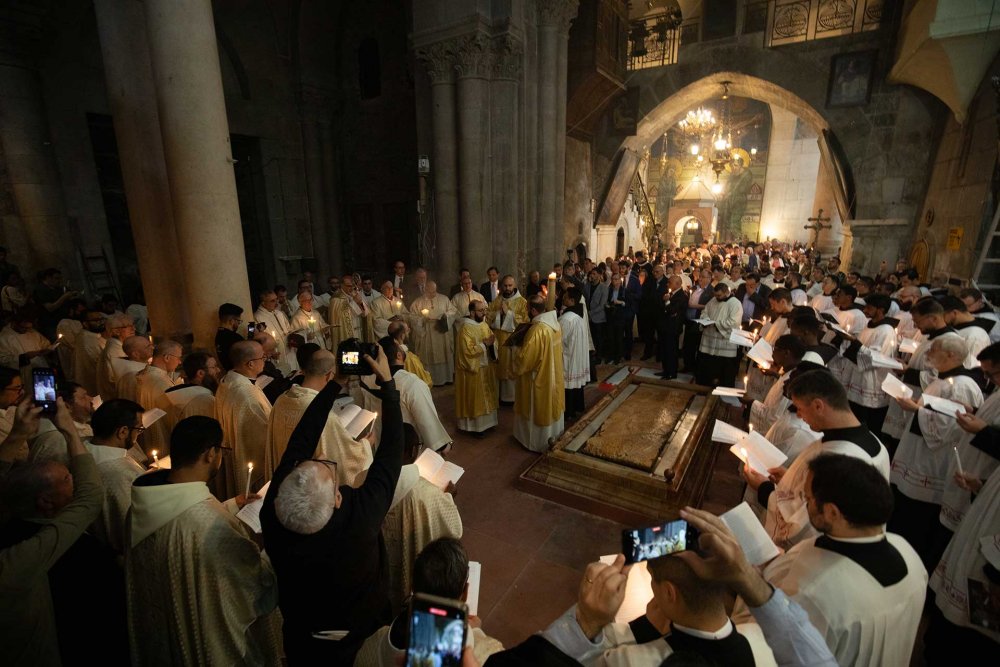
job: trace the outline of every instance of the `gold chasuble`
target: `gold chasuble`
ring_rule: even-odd
[[[350,299],[341,289],[330,298],[328,316],[331,327],[330,334],[331,350],[336,352],[338,344],[344,340],[356,337],[365,342],[374,342],[373,320],[371,311],[366,304],[359,306]]]
[[[429,372],[427,371],[419,357],[416,353],[406,348],[404,351],[406,355],[404,361],[404,370],[415,375],[425,382],[429,388],[433,388],[433,380]]]
[[[481,432],[497,424],[498,397],[495,370],[488,353],[488,346],[482,341],[492,335],[490,327],[484,322],[476,322],[473,318],[465,317],[459,322],[456,341],[456,365],[455,387],[456,413],[459,429],[474,432]]]
[[[496,337],[496,342],[498,353],[498,362],[496,366],[496,375],[499,381],[500,389],[499,399],[508,403],[514,401],[515,396],[514,381],[516,377],[514,370],[514,357],[517,350],[504,345],[517,326],[528,323],[529,319],[526,299],[517,291],[513,296],[506,298],[499,296],[490,303],[486,320]],[[506,314],[502,311],[506,304]]]
[[[541,452],[547,451],[550,439],[562,433],[565,406],[561,332],[555,311],[548,311],[535,317],[514,360],[514,371],[517,377],[514,409],[515,415],[514,436],[521,444],[532,451]]]

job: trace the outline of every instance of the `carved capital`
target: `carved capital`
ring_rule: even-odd
[[[424,65],[432,84],[452,82],[455,66],[454,45],[448,42],[438,42],[428,46],[417,49],[415,54],[417,60]]]
[[[538,0],[538,26],[543,27],[553,27],[564,33],[568,32],[570,25],[577,15],[580,0]]]
[[[491,48],[490,39],[481,32],[457,39],[454,49],[455,67],[457,73],[460,78],[465,77],[488,78],[490,73],[491,65]]]
[[[523,44],[508,34],[497,37],[493,41],[492,73],[494,79],[507,80],[515,80],[520,76],[523,58]]]

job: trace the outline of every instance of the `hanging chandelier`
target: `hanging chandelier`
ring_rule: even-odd
[[[689,110],[684,118],[678,124],[681,131],[690,136],[697,138],[704,136],[713,132],[716,127],[716,120],[711,110],[701,107],[694,110]]]

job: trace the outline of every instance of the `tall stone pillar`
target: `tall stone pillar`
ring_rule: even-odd
[[[144,0],[146,22],[166,164],[179,246],[180,264],[186,279],[186,289],[196,347],[213,349],[218,306],[225,302],[235,303],[251,313],[248,277],[216,38],[210,0]]]
[[[175,269],[179,251],[165,162],[148,46],[143,5],[139,0],[94,0],[104,67],[107,95],[113,118],[132,231],[136,249],[140,274],[154,333],[183,341],[191,334],[191,324],[186,307],[185,274]]]
[[[523,195],[518,231],[517,276],[519,285],[526,285],[528,271],[542,268],[538,236],[539,224],[538,196],[539,192],[539,168],[538,135],[540,124],[538,119],[539,101],[539,74],[537,45],[538,41],[538,31],[534,21],[526,21],[524,35],[524,53],[521,83],[522,98],[519,102],[522,127],[519,144],[521,158],[519,167],[522,171],[521,179]]]
[[[557,99],[557,114],[556,125],[557,131],[554,137],[556,144],[556,174],[555,191],[556,195],[555,212],[555,239],[561,253],[576,234],[575,224],[567,234],[567,222],[565,218],[566,145],[566,134],[568,59],[568,45],[570,22],[576,17],[578,6],[577,0],[565,3],[564,12],[561,16],[563,23],[558,32]],[[579,258],[581,266],[584,258]]]
[[[317,270],[320,277],[325,277],[331,270],[328,245],[323,186],[323,158],[321,154],[321,135],[318,116],[322,107],[314,103],[319,96],[311,87],[303,86],[300,90],[300,107],[304,162],[313,253],[317,264]]]
[[[326,240],[326,255],[330,264],[329,269],[330,275],[338,275],[342,272],[344,259],[347,254],[345,247],[346,240],[341,232],[339,203],[337,198],[338,182],[337,165],[335,159],[336,144],[334,140],[330,117],[333,108],[327,110],[327,114],[319,124],[319,130],[320,142],[319,149],[322,155],[323,177],[323,199],[324,203]]]
[[[52,147],[41,83],[36,67],[36,54],[43,31],[41,27],[47,19],[45,6],[20,3],[15,8],[0,11],[0,89],[0,137],[6,162],[8,180],[30,255],[20,260],[24,272],[52,267],[60,268],[67,276],[76,277],[78,272],[61,183]]]
[[[437,267],[437,277],[449,282],[458,274],[460,241],[458,196],[454,65],[453,46],[443,42],[439,42],[417,51],[417,57],[426,67],[431,83],[431,96],[433,120],[433,160],[431,166],[431,173],[434,192],[435,248],[433,264]]]
[[[493,48],[491,94],[491,113],[492,125],[490,129],[491,158],[488,165],[492,175],[492,210],[494,262],[504,274],[509,273],[518,277],[518,254],[520,229],[524,224],[520,206],[523,196],[522,165],[520,161],[520,142],[521,120],[518,81],[521,71],[522,45],[508,34],[494,40]]]
[[[490,136],[489,117],[489,99],[490,39],[482,34],[478,33],[459,40],[455,50],[457,79],[459,198],[460,228],[461,245],[460,250],[461,266],[469,269],[474,276],[484,275],[487,267],[494,262],[493,226],[488,215],[489,188],[488,167],[485,158]],[[441,280],[453,281],[458,272],[441,276]]]

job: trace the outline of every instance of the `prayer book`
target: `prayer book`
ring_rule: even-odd
[[[469,615],[474,616],[478,616],[478,607],[480,588],[482,567],[480,562],[473,561],[469,561],[469,570],[467,583],[468,585],[466,601]]]
[[[254,381],[255,386],[261,390],[262,390],[266,387],[272,382],[274,378],[268,375],[259,375]]]
[[[170,456],[169,455],[165,456],[162,456],[155,459],[150,463],[150,469],[171,469],[171,465]]]
[[[751,431],[746,437],[741,439],[730,447],[731,452],[746,463],[755,471],[765,477],[769,475],[768,469],[782,465],[788,459],[787,455],[777,448],[758,432]]]
[[[768,369],[773,363],[773,349],[770,343],[764,339],[759,339],[747,353],[747,357],[753,361],[763,369]]]
[[[738,442],[742,439],[748,436],[747,432],[737,428],[717,418],[713,430],[712,440],[728,444],[734,444]]]
[[[741,397],[745,394],[745,389],[718,386],[713,389],[712,395],[736,397]]]
[[[962,404],[943,398],[923,393],[921,399],[924,407],[947,416],[954,417],[956,412],[966,414],[966,409]]]
[[[631,566],[627,575],[625,597],[615,616],[615,621],[621,623],[627,623],[645,615],[647,605],[652,598],[651,577],[648,571],[646,561],[642,561]],[[616,554],[600,556],[600,562],[609,565],[615,561]]]
[[[712,320],[707,318],[700,318],[693,321],[703,326],[710,326],[716,323]]]
[[[267,481],[256,493],[261,497],[246,504],[235,516],[249,526],[257,535],[262,533],[259,515],[261,509],[271,481]]]
[[[916,352],[918,345],[917,341],[907,338],[901,338],[899,345],[899,353],[905,353],[912,354]]]
[[[760,566],[768,562],[780,554],[779,548],[775,545],[748,503],[745,501],[720,516],[720,518],[734,534],[747,559],[752,565]]]
[[[871,351],[872,365],[877,368],[884,368],[896,370],[903,370],[903,366],[902,363],[876,350],[872,349]]]
[[[154,423],[167,414],[165,411],[159,408],[153,408],[152,410],[148,410],[143,413],[142,422],[143,427],[147,429]]]
[[[456,484],[464,473],[464,468],[447,461],[438,453],[430,449],[425,449],[414,462],[417,466],[421,476],[444,491],[450,482]]]
[[[346,402],[333,407],[332,411],[353,439],[357,440],[367,434],[371,428],[378,414],[364,409],[354,403]]]
[[[752,332],[735,329],[730,334],[729,342],[741,346],[751,348],[755,345],[754,336]]]
[[[503,345],[506,347],[520,347],[523,343],[523,341],[532,323],[529,322],[518,325],[510,335]]]
[[[911,388],[897,378],[895,375],[888,374],[882,383],[881,387],[886,394],[893,398],[912,398],[913,392]]]

